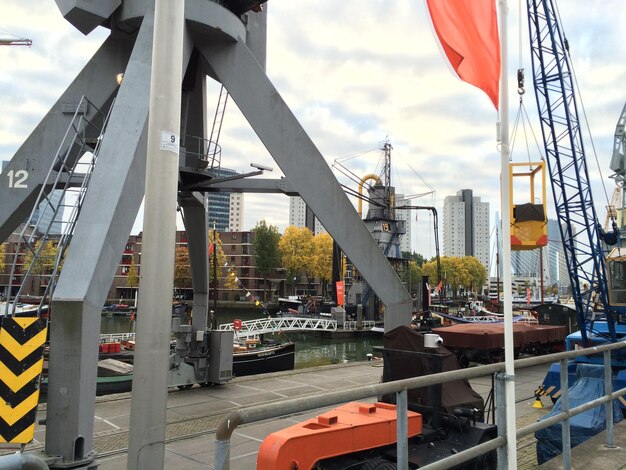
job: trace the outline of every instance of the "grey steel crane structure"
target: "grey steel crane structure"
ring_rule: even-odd
[[[154,0],[55,0],[63,16],[85,35],[102,25],[110,30],[110,35],[14,155],[0,178],[0,240],[5,240],[26,219],[44,182],[77,104],[84,95],[100,110],[112,106],[105,134],[88,136],[101,141],[98,161],[91,178],[52,301],[51,340],[45,454],[56,457],[58,468],[97,468],[92,439],[94,419],[97,360],[101,310],[144,195],[149,102],[154,19]],[[178,202],[184,213],[194,288],[193,330],[207,329],[208,295],[207,216],[203,191],[281,192],[300,195],[385,303],[385,330],[410,322],[411,298],[336,180],[326,162],[265,73],[267,8],[263,0],[185,0],[185,13],[180,143],[180,168]],[[276,180],[237,180],[211,184],[212,175],[202,154],[184,151],[194,135],[206,138],[206,75],[223,84],[286,177]],[[82,110],[86,119],[99,120],[99,114],[89,107]],[[123,72],[121,85],[114,77]],[[67,150],[77,160],[82,156]]]

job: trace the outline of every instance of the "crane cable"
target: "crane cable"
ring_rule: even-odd
[[[578,97],[587,132],[600,178],[600,180],[604,194],[606,206],[609,206],[609,199],[597,153],[594,140],[590,128],[589,122],[576,75],[570,53],[569,43],[563,31],[564,37],[565,51],[569,63],[576,94]],[[561,14],[555,1],[555,13],[557,17],[557,21],[562,25]],[[612,216],[611,220],[615,220]]]

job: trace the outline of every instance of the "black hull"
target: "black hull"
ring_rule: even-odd
[[[285,343],[276,346],[268,347],[244,353],[235,353],[233,356],[233,375],[237,377],[267,373],[283,371],[293,370],[295,365],[295,343]]]
[[[132,388],[132,374],[127,374],[129,375],[105,377],[97,377],[97,382],[96,395],[99,396],[118,393],[130,392]],[[40,383],[40,394],[45,395],[47,394],[48,381],[46,377]]]

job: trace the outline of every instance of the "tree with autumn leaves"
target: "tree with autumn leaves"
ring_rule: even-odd
[[[313,271],[314,276],[318,278],[322,285],[322,295],[326,296],[328,292],[328,285],[332,279],[332,267],[333,245],[333,239],[326,233],[320,233],[314,237],[315,254],[313,261],[314,266]]]
[[[332,277],[332,238],[327,234],[321,234],[314,236],[308,228],[291,226],[286,229],[279,242],[279,250],[281,254],[282,265],[286,272],[287,279],[291,282],[293,292],[298,278],[304,274],[309,284],[317,277],[323,283],[323,290]]]
[[[0,272],[3,272],[5,268],[5,261],[6,247],[6,243],[1,243],[0,246]]]
[[[481,290],[487,278],[486,268],[474,257],[470,256],[461,257],[451,257],[445,256],[440,259],[443,289],[449,288],[454,297],[462,290],[475,292]],[[429,277],[431,287],[433,287],[438,283],[437,265],[436,260],[432,260],[422,265],[422,274]]]
[[[220,235],[216,230],[209,230],[209,278],[211,285],[215,285],[215,281],[219,283],[220,279],[223,279],[223,286],[228,289],[233,290],[238,289],[239,285],[234,267],[227,266],[227,258],[223,251],[221,242]]]
[[[190,266],[188,249],[187,247],[180,246],[175,248],[174,284],[174,288],[178,290],[187,289],[192,287],[192,279]]]
[[[25,269],[30,269],[30,274],[43,276],[53,274],[56,256],[56,244],[51,241],[46,241],[42,246],[42,241],[40,238],[36,243],[33,251],[28,250],[24,257],[24,265]],[[35,257],[35,253],[39,253],[36,259]]]

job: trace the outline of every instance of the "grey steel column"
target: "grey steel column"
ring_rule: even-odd
[[[208,272],[209,268],[208,251],[207,212],[203,195],[195,193],[178,197],[184,214],[186,232],[193,286],[193,300],[192,321],[193,331],[204,331],[208,325],[209,287],[209,279]]]
[[[145,127],[147,120],[149,93],[146,84],[150,78],[152,31],[152,14],[146,16],[134,44],[130,60],[124,69],[125,77],[119,91],[102,143],[98,160],[78,218],[73,238],[52,301],[53,320],[51,326],[48,402],[45,451],[47,455],[62,457],[64,464],[91,459],[96,383],[101,311],[113,279],[143,196],[145,169]],[[115,74],[121,70],[117,66],[109,68],[102,65],[86,67],[95,86],[107,80],[115,81]],[[49,141],[45,140],[40,143],[42,154]],[[84,76],[82,84],[89,80]]]
[[[142,245],[142,265],[139,290],[140,300],[138,314],[127,467],[129,470],[164,469],[164,454],[169,354],[176,225],[176,209],[179,157],[179,144],[184,25],[184,0],[155,0],[154,27],[148,134],[144,215],[144,233]]]

